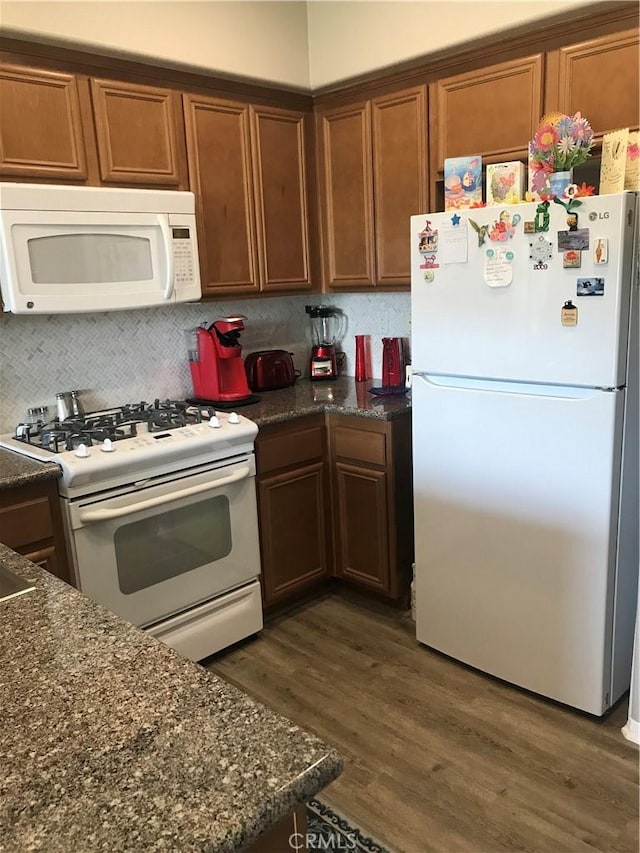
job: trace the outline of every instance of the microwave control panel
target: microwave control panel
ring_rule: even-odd
[[[174,262],[174,280],[176,284],[189,284],[193,283],[195,279],[194,264],[194,242],[191,237],[190,228],[184,227],[172,227],[172,239]]]

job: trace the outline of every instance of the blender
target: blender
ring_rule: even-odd
[[[311,354],[310,365],[310,380],[328,380],[335,379],[338,374],[336,354],[336,344],[342,337],[346,329],[346,317],[337,309],[330,306],[306,306],[306,312],[310,318],[314,343]]]

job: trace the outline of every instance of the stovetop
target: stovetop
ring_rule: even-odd
[[[86,448],[97,445],[109,451],[109,444],[135,437],[139,434],[162,432],[210,420],[216,413],[212,407],[195,407],[179,401],[156,399],[152,405],[142,401],[79,416],[74,416],[61,421],[57,418],[47,424],[40,422],[35,424],[21,423],[16,427],[14,438],[28,445],[57,454],[67,451],[75,451],[82,444]]]
[[[258,428],[252,421],[234,412],[218,412],[213,407],[191,406],[181,401],[156,399],[151,405],[145,402],[129,404],[60,421],[56,419],[46,424],[18,424],[14,434],[0,437],[0,446],[42,461],[55,461],[62,469],[61,494],[67,496],[95,492],[167,473],[178,473],[194,466],[222,460],[253,451],[253,445]]]

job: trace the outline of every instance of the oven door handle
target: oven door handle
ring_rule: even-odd
[[[246,465],[227,476],[211,482],[204,483],[186,488],[182,490],[159,496],[124,506],[111,509],[106,508],[84,509],[79,512],[80,522],[87,523],[110,520],[128,515],[208,491],[212,491],[247,478],[251,473],[251,467]]]

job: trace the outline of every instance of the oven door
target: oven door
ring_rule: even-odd
[[[258,577],[260,570],[254,460],[252,456],[242,461],[218,465],[181,477],[177,475],[104,497],[85,498],[67,505],[77,582],[82,592],[138,626],[144,627],[247,583]]]

